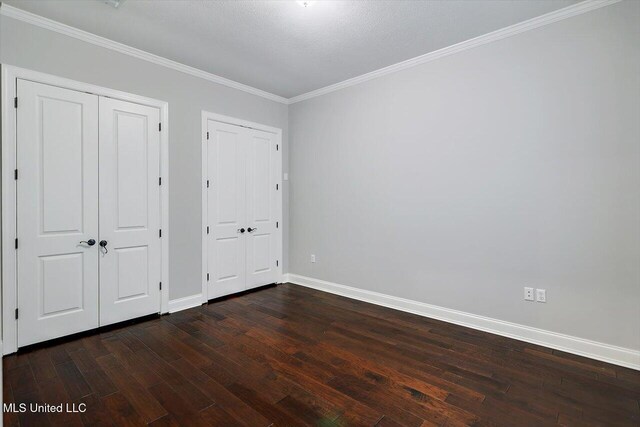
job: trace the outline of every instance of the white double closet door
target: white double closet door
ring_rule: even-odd
[[[17,211],[18,345],[22,346],[161,311],[159,284],[161,274],[159,156],[159,109],[23,80],[18,80],[17,141]]]
[[[279,214],[280,168],[281,160],[277,136],[271,133],[212,120],[207,120],[208,135],[206,157],[209,185],[207,189],[207,227],[209,231],[206,241],[208,280],[208,299],[214,298],[277,282],[279,273],[279,257],[281,235]]]

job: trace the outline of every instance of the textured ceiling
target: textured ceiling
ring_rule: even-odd
[[[187,65],[288,98],[335,83],[511,25],[578,2],[578,0],[496,0],[402,1],[318,1],[305,9],[294,1],[254,1],[128,0],[116,9],[98,0],[5,0],[7,4]]]

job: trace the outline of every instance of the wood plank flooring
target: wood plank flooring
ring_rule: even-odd
[[[4,426],[134,426],[147,424],[153,426],[381,426],[486,425],[519,426],[539,425],[614,426],[640,426],[640,372],[513,340],[292,285],[287,283],[148,321],[4,357],[4,403],[86,403],[86,413],[4,413]]]

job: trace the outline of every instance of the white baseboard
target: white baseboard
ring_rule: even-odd
[[[169,309],[168,310],[169,313],[172,313],[199,306],[203,303],[202,293],[169,301],[168,304]]]
[[[563,334],[451,309],[352,287],[294,274],[287,274],[283,276],[284,281],[370,303],[439,320],[499,335],[547,347],[633,369],[640,370],[640,351],[611,345]]]

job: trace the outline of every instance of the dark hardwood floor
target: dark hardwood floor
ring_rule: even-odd
[[[288,284],[278,286],[114,330],[4,357],[4,403],[86,403],[86,413],[52,414],[4,413],[5,426],[89,425],[218,426],[374,426],[489,425],[517,426],[536,425],[640,425],[640,372],[461,327]]]

